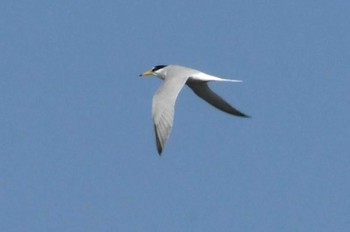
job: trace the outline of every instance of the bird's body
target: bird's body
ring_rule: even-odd
[[[230,82],[242,82],[238,80],[225,79],[206,74],[197,70],[177,65],[158,65],[151,70],[147,71],[140,75],[141,76],[154,75],[163,80],[163,84],[157,91],[153,98],[152,107],[152,112],[154,124],[154,128],[155,132],[158,152],[160,155],[170,134],[173,123],[174,112],[176,99],[183,86],[186,84],[192,89],[195,94],[215,107],[227,113],[237,116],[244,117],[249,117],[233,107],[219,96],[212,91],[208,86],[207,82],[213,81]]]

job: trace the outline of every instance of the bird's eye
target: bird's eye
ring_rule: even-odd
[[[154,72],[163,68],[167,66],[165,65],[156,65],[158,66],[154,66],[152,70]]]

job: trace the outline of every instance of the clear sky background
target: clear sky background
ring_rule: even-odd
[[[169,1],[83,1],[3,1],[0,8],[0,232],[51,231],[240,231],[350,231],[350,14],[350,1],[224,1]],[[137,77],[140,73],[158,64],[180,64],[198,69],[220,77],[242,79],[244,83],[212,83],[211,87],[240,110],[253,117],[249,119],[238,118],[216,110],[193,94],[186,86],[178,97],[173,131],[161,158],[156,151],[151,114],[151,100],[161,81],[154,77]]]

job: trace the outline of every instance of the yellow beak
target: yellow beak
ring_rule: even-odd
[[[146,76],[153,75],[153,74],[152,70],[149,70],[139,75],[140,76]]]

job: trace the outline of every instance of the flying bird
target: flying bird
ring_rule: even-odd
[[[152,103],[152,111],[157,149],[160,156],[161,154],[170,134],[172,128],[174,115],[174,111],[176,99],[179,93],[185,84],[190,87],[195,94],[213,106],[224,112],[237,116],[247,118],[247,115],[237,110],[209,88],[208,82],[212,81],[231,82],[242,82],[239,80],[224,79],[210,75],[194,69],[177,65],[158,65],[149,70],[139,75],[142,76],[146,76],[153,75],[163,80],[163,83],[154,95]]]

